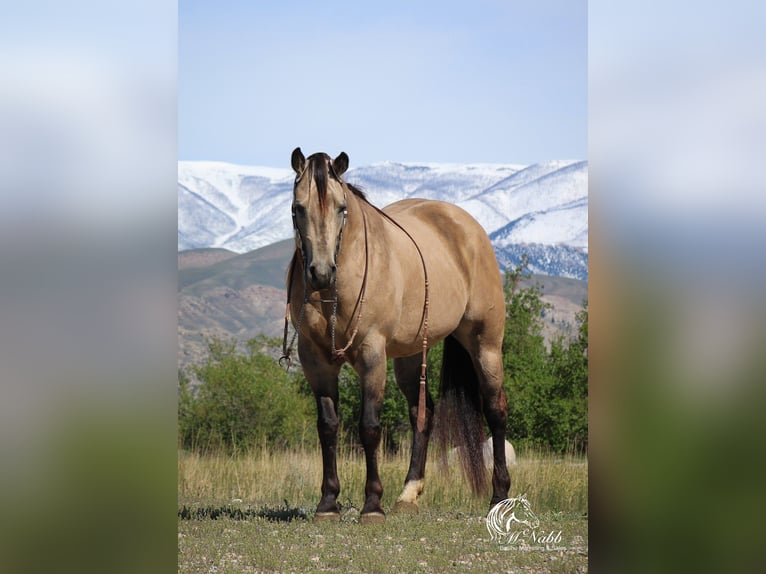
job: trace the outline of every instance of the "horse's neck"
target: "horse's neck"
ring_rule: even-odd
[[[339,269],[368,264],[367,257],[367,251],[372,240],[370,230],[371,218],[380,217],[375,211],[373,207],[349,191],[347,199],[347,205],[349,210],[339,253]]]
[[[347,204],[349,211],[347,225],[356,236],[356,240],[363,240],[363,236],[365,224],[365,220],[369,220],[374,208],[365,201],[357,196],[349,190],[347,194]]]

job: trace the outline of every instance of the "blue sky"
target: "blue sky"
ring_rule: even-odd
[[[178,153],[182,160],[219,160],[252,165],[288,166],[290,151],[299,144],[306,153],[347,151],[354,166],[386,160],[401,161],[530,163],[550,159],[585,159],[587,155],[587,3],[583,0],[476,0],[472,2],[392,0],[387,2],[309,1],[291,0],[276,2],[180,0],[179,4]]]

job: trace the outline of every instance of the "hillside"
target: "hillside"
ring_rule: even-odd
[[[287,266],[294,248],[294,240],[286,240],[240,255],[221,249],[202,249],[179,252],[178,293],[178,359],[180,368],[203,360],[207,349],[206,337],[235,338],[241,343],[261,334],[273,337],[281,337],[283,330],[286,293],[284,286]],[[555,307],[546,315],[544,330],[548,339],[562,332],[568,333],[582,302],[587,296],[587,283],[578,279],[540,275],[534,275],[532,280],[543,284],[544,299]]]

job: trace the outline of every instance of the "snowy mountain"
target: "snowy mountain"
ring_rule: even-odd
[[[550,161],[528,166],[509,164],[424,164],[386,162],[350,169],[344,178],[364,189],[371,203],[381,206],[409,197],[423,197],[456,203],[474,216],[486,230],[495,248],[499,264],[504,268],[518,262],[522,253],[529,254],[531,270],[538,273],[587,279],[587,240],[588,220],[587,197],[587,161]],[[217,247],[244,253],[292,236],[290,209],[294,176],[291,169],[243,166],[217,162],[197,162],[181,161],[178,166],[178,250],[206,247]]]

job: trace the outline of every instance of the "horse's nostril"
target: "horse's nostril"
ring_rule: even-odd
[[[307,278],[313,288],[318,289],[327,288],[331,286],[335,280],[337,273],[337,266],[333,263],[324,263],[320,262],[315,264],[310,264],[307,271]]]

